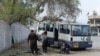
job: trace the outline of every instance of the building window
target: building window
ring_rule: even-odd
[[[90,24],[94,24],[94,20],[92,18],[90,21]]]
[[[100,19],[96,19],[95,22],[96,24],[100,24]]]

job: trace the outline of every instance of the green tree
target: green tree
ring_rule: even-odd
[[[32,8],[29,8],[25,6],[25,3],[21,2],[18,0],[1,0],[1,8],[3,9],[0,9],[0,19],[5,21],[9,23],[10,24],[15,23],[13,22],[18,22],[23,24],[24,25],[28,24],[27,18],[29,18],[33,10]]]
[[[20,2],[20,0],[1,0],[1,3],[0,8],[1,6],[0,11],[0,19],[5,21],[9,23],[10,24],[14,23],[15,22],[19,22],[25,25],[28,24],[28,21],[31,23],[33,22],[33,20],[39,21],[39,20],[36,19],[36,14],[40,12],[41,12],[40,7],[45,5],[46,3],[48,6],[48,11],[47,12],[48,16],[44,17],[44,19],[40,21],[50,20],[53,21],[54,21],[60,17],[62,16],[66,16],[67,14],[67,17],[73,18],[74,16],[74,18],[79,14],[80,10],[78,7],[79,3],[80,5],[79,0],[25,0],[30,2],[25,3],[27,4]],[[26,18],[30,18],[30,20],[26,20],[28,19]],[[57,12],[57,14],[54,13]],[[33,6],[31,5],[34,4]]]

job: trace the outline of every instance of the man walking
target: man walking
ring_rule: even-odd
[[[37,55],[38,53],[37,42],[38,38],[36,34],[35,35],[34,30],[31,30],[31,32],[28,37],[28,43],[29,43],[32,54],[34,54],[34,51]]]

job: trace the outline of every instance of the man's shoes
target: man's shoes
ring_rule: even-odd
[[[42,52],[47,53],[47,51],[45,50]]]
[[[42,55],[42,54],[38,52],[38,53],[35,54],[37,55]]]

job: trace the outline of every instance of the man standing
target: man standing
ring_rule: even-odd
[[[46,30],[43,34],[43,42],[42,46],[43,52],[47,52],[48,40],[47,36],[47,32]]]
[[[38,53],[37,42],[38,38],[36,34],[35,35],[34,30],[31,30],[31,32],[28,37],[28,43],[29,43],[32,54],[34,54],[34,51],[37,55]]]

